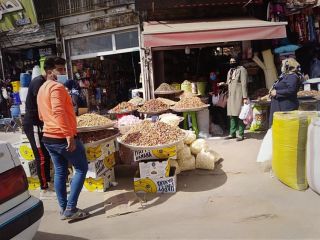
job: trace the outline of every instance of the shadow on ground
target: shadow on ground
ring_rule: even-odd
[[[33,239],[34,240],[42,240],[46,239],[55,240],[62,240],[60,239],[67,240],[88,240],[87,238],[77,237],[68,235],[58,234],[44,232],[38,231]]]

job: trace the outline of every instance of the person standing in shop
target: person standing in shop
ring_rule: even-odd
[[[29,86],[26,101],[26,111],[25,115],[23,119],[23,128],[32,148],[36,163],[37,174],[40,181],[40,200],[55,198],[56,196],[55,192],[50,184],[51,179],[50,172],[50,158],[49,154],[47,150],[42,142],[43,134],[43,122],[39,118],[38,111],[37,98],[38,92],[40,88],[45,82],[47,76],[40,75],[32,80]],[[44,68],[47,73],[48,66],[45,65]]]
[[[273,116],[275,112],[284,111],[289,111],[298,110],[299,106],[299,102],[297,97],[297,93],[301,85],[301,81],[303,78],[300,68],[300,64],[293,58],[289,58],[282,61],[281,74],[278,81],[275,82],[270,92],[271,102],[270,112],[269,119],[269,128],[271,128],[273,123]]]
[[[241,119],[239,119],[240,112],[243,105],[248,103],[248,92],[247,88],[248,76],[247,71],[244,67],[239,65],[239,62],[234,58],[230,58],[230,69],[227,75],[227,83],[220,83],[220,85],[228,84],[228,95],[227,110],[227,114],[230,119],[230,135],[225,139],[232,139],[237,138],[237,141],[244,141],[244,135],[245,125]],[[236,134],[238,130],[238,138]]]
[[[69,219],[73,220],[86,218],[90,215],[85,211],[81,210],[76,207],[81,190],[82,189],[88,168],[87,160],[84,147],[82,143],[77,136],[77,128],[76,117],[71,98],[63,84],[57,82],[58,75],[64,75],[66,71],[65,66],[65,60],[58,57],[46,59],[45,64],[47,67],[47,81],[40,87],[37,99],[39,113],[39,117],[44,123],[44,131],[43,142],[49,153],[54,164],[55,171],[54,180],[54,184],[59,204],[61,209],[60,216],[62,220]],[[67,196],[66,181],[68,173],[68,162],[71,162],[75,170],[75,173],[72,179],[69,198]]]

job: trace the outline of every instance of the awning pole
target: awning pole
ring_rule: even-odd
[[[1,62],[1,66],[2,70],[3,80],[5,80],[4,66],[3,61],[2,49],[0,49],[0,54]]]

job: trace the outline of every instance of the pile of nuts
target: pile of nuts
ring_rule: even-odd
[[[174,106],[177,102],[174,101],[169,99],[163,98],[157,98],[157,99],[166,104],[170,106]]]
[[[77,118],[77,126],[80,127],[89,127],[102,126],[109,125],[113,123],[111,120],[106,117],[93,113],[87,113],[89,114],[84,114],[78,117]]]
[[[144,113],[154,113],[167,111],[169,109],[169,105],[168,105],[157,99],[152,99],[148,101],[140,108],[139,107],[139,112]]]
[[[131,98],[133,99],[129,100],[129,103],[134,104],[132,105],[138,106],[144,104],[144,102],[145,102],[143,98],[138,97],[134,97],[136,98]]]
[[[166,83],[162,83],[155,91],[156,92],[166,92],[175,91],[176,89],[170,85]]]
[[[185,133],[180,129],[161,122],[156,122],[154,123],[150,121],[143,121],[142,123],[138,124],[130,129],[121,139],[121,141],[127,144],[135,146],[156,146],[173,143],[177,141],[181,140],[185,137]]]
[[[298,97],[318,97],[316,96],[320,97],[320,91],[312,90],[310,91],[300,91],[297,93]]]
[[[119,104],[108,112],[113,113],[120,114],[122,113],[131,112],[136,110],[136,106],[134,104],[127,102],[123,102]]]
[[[174,109],[191,109],[195,108],[204,107],[207,105],[203,103],[200,98],[196,97],[188,97],[186,98],[182,98],[174,107]]]

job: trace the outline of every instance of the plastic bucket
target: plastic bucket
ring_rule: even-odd
[[[12,105],[10,109],[11,115],[11,117],[19,117],[20,115],[20,106],[18,105]]]
[[[182,83],[181,86],[181,90],[183,90],[183,91],[191,93],[192,91],[192,86],[191,82],[186,82],[186,81]]]
[[[31,75],[26,73],[21,73],[20,76],[20,83],[21,87],[29,87],[31,80]]]
[[[197,82],[197,86],[198,92],[199,95],[204,96],[206,95],[207,82]]]
[[[172,83],[171,85],[174,89],[179,90],[181,90],[181,84],[177,83]]]
[[[16,92],[14,93],[19,92],[20,88],[20,82],[18,81],[13,81],[15,82],[11,82],[11,84],[13,88],[13,92]]]

